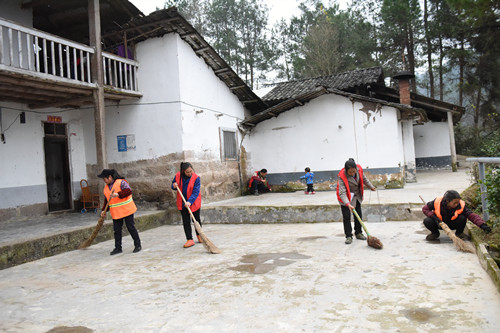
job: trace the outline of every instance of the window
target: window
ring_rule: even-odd
[[[221,150],[222,160],[237,160],[237,146],[236,131],[230,129],[220,128],[221,146]]]

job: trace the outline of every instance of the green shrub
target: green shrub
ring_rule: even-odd
[[[487,172],[485,176],[484,182],[483,182],[487,190],[488,210],[496,213],[500,212],[500,167],[494,167]]]

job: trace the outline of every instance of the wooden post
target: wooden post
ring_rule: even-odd
[[[88,0],[89,24],[90,46],[94,48],[95,51],[91,59],[91,70],[93,82],[97,84],[97,89],[93,92],[95,112],[94,111],[96,151],[97,163],[97,171],[99,172],[103,169],[108,167],[106,147],[105,120],[105,112],[103,80],[103,66],[101,40],[101,32],[100,13],[99,0]]]
[[[452,162],[452,172],[457,172],[457,160],[455,142],[454,132],[453,121],[453,117],[451,112],[447,112],[447,118],[449,130],[450,144],[450,150]]]

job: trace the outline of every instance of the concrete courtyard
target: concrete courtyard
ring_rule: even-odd
[[[440,242],[430,243],[424,240],[426,232],[421,222],[386,222],[367,224],[369,231],[383,242],[385,248],[378,250],[368,247],[366,241],[354,240],[352,245],[345,245],[342,223],[276,224],[241,225],[215,224],[205,226],[206,235],[224,252],[210,255],[201,244],[183,250],[184,235],[181,225],[164,226],[140,233],[144,250],[134,255],[131,236],[124,237],[124,253],[112,257],[113,240],[96,244],[87,249],[68,252],[0,271],[0,331],[5,332],[490,332],[497,332],[500,325],[500,298],[496,287],[481,266],[476,255],[456,251],[448,237],[442,235]]]

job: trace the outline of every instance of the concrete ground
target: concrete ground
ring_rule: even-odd
[[[210,255],[200,243],[189,249],[182,249],[183,235],[182,226],[165,226],[140,233],[145,249],[133,255],[131,237],[124,238],[124,254],[109,256],[114,241],[101,242],[85,250],[77,250],[0,271],[0,332],[167,332],[497,332],[500,325],[500,298],[495,286],[479,263],[475,255],[456,251],[449,239],[443,235],[439,244],[424,241],[426,232],[421,223],[409,222],[370,223],[370,232],[384,243],[384,249],[378,250],[368,247],[366,241],[354,240],[352,245],[345,245],[342,223],[234,225],[207,225],[204,232],[224,252]]]
[[[378,250],[368,247],[366,241],[354,240],[352,245],[345,245],[342,223],[249,224],[204,224],[206,235],[224,252],[210,255],[201,244],[183,250],[184,234],[181,225],[168,225],[140,232],[144,250],[133,255],[130,235],[123,238],[124,254],[109,256],[114,244],[112,240],[95,244],[85,250],[76,250],[9,268],[0,271],[0,332],[307,332],[497,332],[500,325],[500,295],[495,285],[482,267],[476,255],[456,251],[449,238],[443,234],[438,242],[425,242],[427,232],[420,221],[367,223],[369,231],[383,242],[385,248]],[[456,173],[446,171],[430,173],[418,172],[418,183],[411,183],[401,190],[380,190],[380,203],[419,202],[419,193],[428,201],[450,189],[463,190],[470,184],[465,169]],[[64,214],[30,221],[14,221],[0,231],[1,241],[12,243],[42,234],[56,234],[87,225],[95,225],[95,215]],[[206,205],[297,205],[334,204],[334,192],[319,192],[314,196],[298,193],[242,197]],[[376,196],[368,194],[365,204],[377,202]]]
[[[472,181],[468,168],[460,168],[456,173],[449,170],[417,171],[417,182],[413,183],[407,183],[403,189],[388,189],[378,188],[378,197],[376,192],[366,190],[363,205],[375,204],[379,203],[383,204],[414,203],[421,204],[420,194],[426,201],[430,201],[438,196],[442,196],[446,190],[452,189],[461,192],[471,185]],[[260,206],[264,205],[275,206],[316,205],[338,205],[336,194],[332,191],[326,191],[318,192],[314,195],[306,195],[301,191],[288,193],[269,193],[256,196],[251,195],[210,203],[206,203],[202,206],[208,207],[223,206]]]

